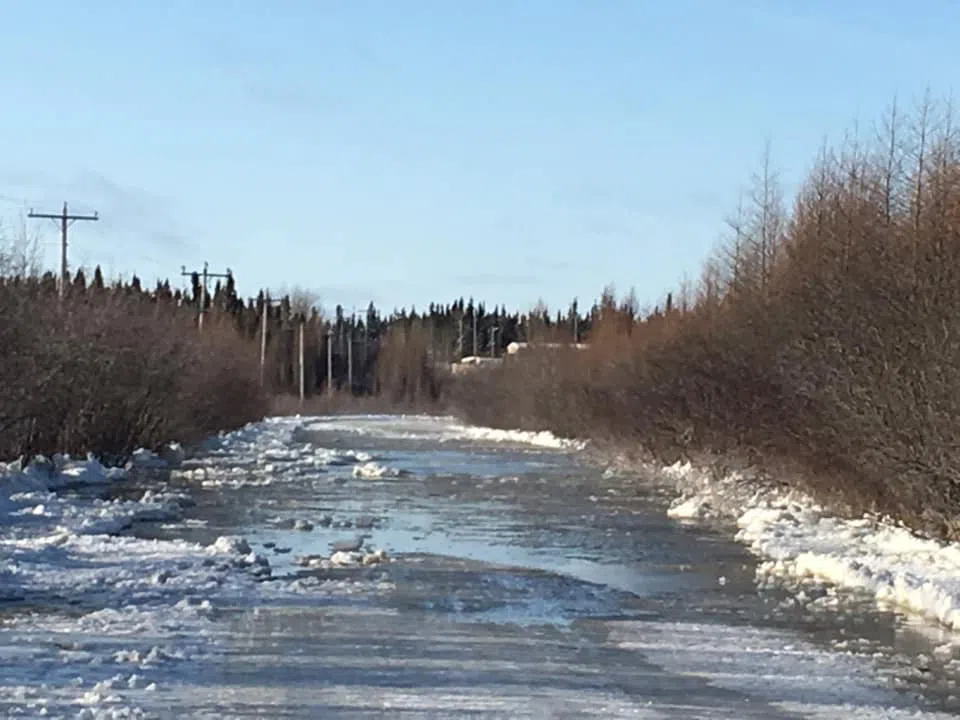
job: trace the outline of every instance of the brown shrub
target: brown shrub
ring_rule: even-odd
[[[393,325],[387,330],[379,348],[376,369],[376,391],[395,405],[422,405],[438,401],[443,393],[443,386],[448,374],[446,361],[441,361],[441,355],[437,352],[432,331],[419,319]]]
[[[698,454],[750,456],[768,467],[801,467],[807,489],[848,512],[872,511],[891,514],[922,530],[956,538],[960,530],[960,336],[960,147],[950,115],[925,101],[912,124],[892,111],[877,142],[871,145],[850,143],[835,154],[824,152],[789,213],[783,208],[768,157],[730,227],[732,232],[706,266],[695,304],[634,320],[607,303],[588,352],[532,353],[513,359],[500,370],[464,378],[454,387],[460,408],[470,419],[488,424],[519,426],[635,444],[665,461]]]
[[[91,451],[107,456],[123,456],[138,447],[156,447],[171,440],[195,441],[215,431],[234,427],[264,416],[266,401],[258,386],[257,352],[230,327],[210,323],[198,334],[191,313],[156,304],[146,294],[123,291],[71,293],[62,308],[49,287],[33,278],[16,278],[0,283],[0,457],[59,452],[81,453]]]

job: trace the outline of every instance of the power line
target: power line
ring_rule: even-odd
[[[92,215],[73,215],[68,212],[68,203],[64,202],[62,212],[58,214],[44,213],[36,213],[31,209],[28,213],[28,218],[47,219],[58,221],[61,229],[61,266],[59,290],[60,299],[63,300],[68,279],[67,251],[68,247],[68,228],[76,221],[98,221],[99,217],[95,211]]]
[[[203,327],[203,321],[208,292],[208,282],[209,278],[224,278],[229,279],[233,277],[231,270],[228,267],[226,273],[213,273],[209,271],[208,263],[204,262],[202,272],[192,271],[187,271],[186,266],[181,266],[181,276],[188,276],[198,275],[202,278],[201,283],[201,296],[198,311],[198,329],[202,331]]]

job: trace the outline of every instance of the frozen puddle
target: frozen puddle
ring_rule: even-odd
[[[669,623],[626,622],[610,624],[612,641],[624,648],[646,654],[671,672],[702,679],[712,686],[744,693],[748,702],[760,702],[800,716],[828,720],[843,718],[866,720],[957,717],[952,714],[921,712],[905,697],[897,693],[879,689],[873,669],[860,657],[850,654],[827,652],[804,641],[793,634],[742,626],[727,626],[702,623]],[[708,717],[694,714],[688,717]]]

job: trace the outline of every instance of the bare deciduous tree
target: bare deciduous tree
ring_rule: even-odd
[[[949,103],[936,106],[927,94],[911,118],[894,103],[871,144],[851,132],[835,152],[825,147],[787,214],[768,150],[750,189],[728,224],[729,234],[705,263],[695,304],[689,312],[655,312],[637,321],[629,335],[613,319],[618,307],[611,291],[605,291],[587,352],[557,356],[549,365],[534,356],[522,357],[498,372],[462,379],[456,386],[463,410],[479,421],[586,435],[624,447],[639,447],[660,460],[697,457],[757,463],[771,471],[787,464],[803,487],[840,510],[881,512],[896,516],[916,529],[951,538],[960,537],[960,380],[960,143]]]

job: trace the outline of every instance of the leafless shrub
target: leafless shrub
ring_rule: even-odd
[[[101,455],[121,456],[138,447],[155,447],[170,440],[195,441],[216,430],[230,428],[263,416],[267,406],[258,386],[257,356],[232,326],[211,323],[198,333],[191,313],[130,288],[71,291],[63,305],[58,301],[54,285],[43,278],[16,275],[0,278],[0,457],[13,457],[38,453],[93,451]]]
[[[429,327],[425,326],[421,319],[393,325],[387,332],[380,346],[377,365],[377,394],[383,394],[390,402],[398,404],[420,404],[441,399],[444,383],[449,373],[445,353],[440,353],[436,347],[434,335]]]
[[[769,467],[802,468],[806,489],[850,512],[874,511],[894,515],[918,529],[948,537],[960,537],[960,321],[960,146],[951,108],[925,99],[911,119],[894,106],[870,143],[851,136],[837,151],[823,150],[789,213],[784,208],[768,154],[730,225],[730,232],[706,266],[692,307],[676,308],[671,303],[641,319],[620,310],[612,296],[601,302],[604,315],[590,337],[591,349],[583,353],[519,358],[500,371],[459,381],[455,389],[462,412],[483,423],[544,428],[640,445],[661,459],[707,455],[748,457]]]

